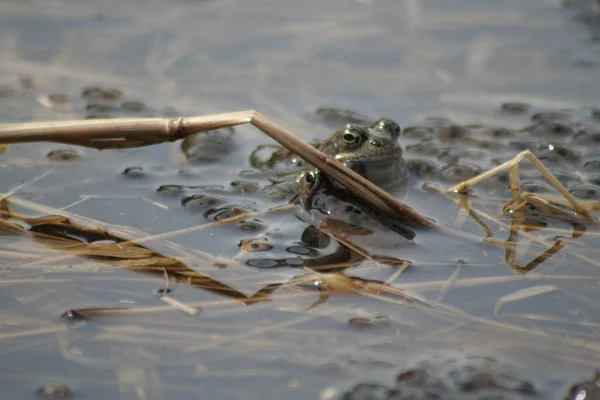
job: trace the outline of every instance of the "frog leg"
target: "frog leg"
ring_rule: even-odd
[[[596,222],[596,220],[591,216],[586,208],[572,196],[566,188],[538,158],[528,150],[520,153],[512,159],[492,169],[473,178],[460,183],[445,190],[451,193],[466,193],[468,188],[504,171],[508,171],[512,202],[508,209],[512,212],[512,207],[519,204],[523,199],[521,191],[519,171],[519,165],[522,160],[527,159],[542,175],[567,201],[576,211],[580,215],[590,222]]]

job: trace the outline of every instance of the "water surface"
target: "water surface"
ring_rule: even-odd
[[[431,131],[432,146],[448,150],[475,170],[490,168],[523,150],[513,142],[521,142],[543,155],[542,146],[564,146],[576,153],[574,158],[546,154],[552,171],[570,175],[569,189],[577,189],[582,177],[594,180],[594,139],[600,125],[594,112],[600,87],[600,56],[594,26],[582,21],[580,13],[549,0],[519,0],[488,3],[466,0],[277,1],[269,0],[32,1],[18,2],[0,1],[0,122],[102,117],[190,115],[256,109],[307,140],[326,138],[336,127],[318,120],[313,111],[322,106],[356,110],[373,118],[388,116],[404,126],[432,126],[431,118],[446,118],[458,124],[481,124],[512,129],[517,137],[497,138],[471,126],[473,138],[498,142],[498,148],[483,148],[443,136],[443,128]],[[555,221],[535,236],[549,242],[560,233],[570,244],[523,277],[508,266],[504,248],[418,231],[415,246],[389,247],[381,254],[413,263],[393,281],[395,287],[465,312],[450,315],[408,306],[392,296],[386,300],[355,295],[334,296],[313,308],[319,294],[286,287],[275,290],[274,301],[244,306],[217,292],[182,284],[170,285],[170,298],[202,308],[193,316],[162,301],[158,293],[166,287],[161,271],[143,274],[115,266],[115,259],[71,257],[55,244],[7,233],[0,238],[0,351],[5,361],[0,369],[3,390],[9,398],[32,398],[44,384],[65,384],[86,399],[239,398],[334,398],[360,382],[391,383],[397,374],[423,360],[488,354],[517,369],[516,375],[533,382],[545,398],[560,397],[572,383],[588,378],[600,359],[598,340],[598,270],[594,228],[574,240],[572,225]],[[258,187],[268,184],[268,174],[252,170],[248,158],[254,146],[272,142],[253,127],[240,127],[222,149],[221,159],[187,163],[179,143],[127,150],[100,151],[51,143],[13,145],[0,158],[0,193],[11,192],[1,208],[34,216],[67,215],[88,218],[91,225],[113,224],[138,229],[137,234],[159,234],[210,223],[216,208],[233,204],[263,212],[288,200],[269,201],[231,185],[234,180]],[[149,248],[248,296],[273,283],[283,283],[307,271],[290,266],[299,258],[288,250],[302,242],[308,225],[291,212],[267,215],[230,226],[212,227],[144,244]],[[422,177],[397,196],[441,223],[482,237],[481,228],[448,199],[419,189],[424,181],[449,187],[450,180]],[[240,257],[240,262],[261,257],[288,260],[281,268],[259,269],[227,262],[240,253],[240,241],[267,238],[272,250]],[[537,123],[535,113],[565,111],[560,123],[583,130],[559,138],[522,129]],[[65,310],[88,307],[129,307],[139,312],[69,322],[59,317]],[[424,137],[405,135],[402,143],[410,159],[429,159],[442,171],[450,161],[422,144]],[[350,275],[386,281],[399,269],[367,261],[346,272]],[[525,265],[547,249],[521,233],[517,263]],[[506,199],[508,192],[493,185],[476,192],[489,200]],[[98,99],[84,90],[98,86],[113,91],[114,99]],[[500,106],[507,101],[533,105],[522,113],[508,112]],[[491,224],[497,239],[505,240],[511,219],[505,216],[502,226]],[[525,168],[526,182],[548,188],[531,168]],[[312,246],[324,254],[340,250],[334,241]],[[597,201],[597,180],[578,193]],[[70,232],[71,238],[115,239]],[[496,203],[483,206],[482,210],[498,216]],[[538,294],[518,297],[532,287]]]

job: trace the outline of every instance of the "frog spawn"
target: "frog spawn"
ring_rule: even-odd
[[[293,268],[306,267],[319,271],[339,270],[340,265],[349,266],[357,263],[356,257],[352,252],[312,226],[305,227],[300,236],[300,240],[297,240],[297,231],[283,227],[272,226],[268,229],[258,231],[254,236],[241,240],[238,246],[240,250],[234,259],[251,267],[262,269],[281,268],[286,267]]]
[[[153,109],[140,101],[129,98],[118,88],[98,86],[89,86],[83,88],[79,96],[72,96],[61,93],[44,93],[37,96],[38,103],[47,108],[65,111],[69,113],[76,113],[86,119],[105,119],[123,117],[143,117],[166,116],[171,115],[174,110],[167,108],[161,111]],[[77,147],[63,147],[52,149],[46,153],[47,159],[56,164],[61,165],[72,164],[83,160],[88,153],[85,148]],[[123,168],[123,176],[138,178],[142,177],[141,166],[133,166]],[[22,78],[21,84],[25,90],[32,90],[37,86],[35,82],[31,81],[27,78]],[[133,174],[132,168],[140,169]]]
[[[504,181],[508,180],[510,184],[512,203],[516,205],[522,198],[519,192],[549,193],[553,190],[558,191],[575,210],[577,214],[582,216],[589,221],[593,220],[590,216],[588,210],[584,207],[574,198],[573,194],[581,198],[590,198],[597,194],[592,187],[582,188],[576,177],[581,174],[581,166],[586,149],[576,145],[575,138],[588,136],[598,129],[597,125],[593,123],[593,113],[571,112],[537,112],[531,115],[531,121],[535,123],[523,129],[522,133],[536,137],[547,138],[548,144],[523,143],[523,147],[515,145],[522,142],[512,141],[507,143],[514,148],[525,150],[510,161],[494,167],[484,174],[463,181],[447,190],[449,192],[464,193],[467,189],[471,191],[474,184],[483,182],[498,174]],[[524,182],[520,182],[520,160],[528,159],[534,167],[533,175],[526,169]],[[539,172],[543,175],[547,182],[540,185]],[[562,183],[569,185],[568,190]]]
[[[245,214],[259,211],[259,204],[251,198],[241,198],[240,195],[245,195],[253,193],[257,190],[257,185],[251,182],[239,181],[233,181],[228,188],[220,185],[187,186],[183,185],[163,185],[158,188],[157,192],[167,196],[181,197],[181,205],[193,212],[200,212],[205,219],[209,221],[219,221]]]
[[[259,268],[294,267],[308,267],[326,270],[333,264],[346,266],[355,264],[361,257],[337,243],[323,247],[307,245],[303,240],[308,236],[309,227],[303,232],[301,241],[294,241],[294,237],[287,236],[286,230],[271,226],[268,230],[259,229],[253,231],[256,235],[240,240],[240,251],[235,259],[250,266]],[[396,143],[401,130],[396,123],[388,119],[382,119],[371,125],[367,126],[347,124],[345,128],[337,132],[316,146],[353,168],[365,170],[363,162],[378,161],[377,169],[392,163],[399,178],[403,178],[406,174],[401,148]],[[239,196],[233,201],[231,190],[220,185],[216,186],[186,187],[179,185],[163,185],[157,190],[161,193],[182,196],[182,204],[191,211],[202,212],[203,216],[212,221],[219,221],[236,217],[248,212],[257,212],[257,203],[245,197],[241,205]],[[258,169],[280,168],[279,164],[273,161],[274,156],[290,154],[286,151],[270,145],[261,145],[251,154],[250,163]],[[278,200],[285,197],[289,198],[298,191],[297,170],[289,175],[295,180],[282,180],[263,188],[261,194],[265,195],[271,200]],[[293,167],[301,166],[294,155],[281,161]],[[270,158],[265,158],[261,153],[265,150],[274,150]],[[254,189],[245,194],[258,194]],[[288,173],[285,168],[281,168],[281,172]],[[191,161],[191,156],[186,154],[187,159]]]
[[[435,152],[439,160],[451,162],[440,170],[436,170],[436,163],[422,159],[408,159],[407,163],[411,172],[423,180],[429,178],[443,182],[462,182],[447,190],[452,193],[481,193],[481,187],[489,193],[490,188],[497,193],[499,187],[509,187],[512,201],[505,208],[505,212],[518,212],[521,217],[512,221],[508,242],[488,241],[492,244],[499,244],[506,248],[506,262],[516,273],[526,273],[565,247],[565,241],[556,240],[547,244],[547,248],[537,257],[522,266],[516,260],[516,247],[518,230],[530,231],[543,229],[549,226],[549,220],[563,221],[573,225],[574,237],[582,234],[583,224],[596,221],[590,214],[590,207],[598,207],[590,203],[585,204],[576,199],[597,199],[598,189],[591,180],[580,175],[581,165],[585,162],[588,170],[593,170],[594,165],[593,153],[583,147],[574,146],[575,137],[594,136],[598,127],[593,110],[566,111],[562,112],[534,112],[530,119],[534,124],[520,131],[474,125],[461,127],[444,120],[432,120],[433,127],[413,127],[405,129],[407,139],[421,142],[459,144],[459,148],[447,147]],[[533,142],[533,153],[527,151],[520,154],[511,161],[499,166],[501,159],[496,159],[484,153],[517,145],[519,136],[531,134],[532,126],[538,135],[550,138],[552,144],[540,145]],[[492,160],[492,173],[478,177],[483,169],[475,163],[485,159]],[[304,207],[324,215],[322,201],[304,201]],[[414,148],[408,142],[406,154],[410,157]],[[531,161],[531,166],[519,164],[524,159]],[[307,186],[313,185],[312,175],[305,175],[309,179]],[[525,178],[522,182],[517,178],[519,174]],[[521,192],[535,193],[522,196]],[[493,140],[481,139],[487,135]],[[547,181],[540,180],[540,173]],[[558,191],[560,196],[552,194]]]
[[[329,138],[317,145],[336,153],[335,157],[362,173],[361,166],[370,161],[366,155],[376,158],[381,154],[372,149],[384,148],[384,156],[393,153],[396,161],[407,156],[406,169],[419,180],[449,183],[461,182],[500,162],[504,157],[495,158],[488,153],[509,152],[511,148],[525,148],[530,146],[530,142],[519,139],[534,132],[540,136],[546,136],[552,140],[552,144],[535,148],[542,158],[556,171],[560,171],[560,180],[569,179],[567,187],[579,196],[594,199],[598,194],[594,179],[595,165],[593,155],[583,144],[597,136],[598,119],[593,110],[586,112],[579,111],[572,114],[568,111],[558,113],[538,112],[532,108],[519,107],[519,115],[530,113],[533,124],[521,130],[474,125],[461,126],[444,119],[428,119],[422,125],[405,128],[401,136],[405,149],[404,153],[395,141],[400,133],[400,128],[392,120],[382,119],[370,125],[348,124]],[[175,185],[162,185],[158,192],[184,195],[182,205],[193,211],[200,211],[209,220],[221,220],[241,215],[247,212],[258,212],[261,207],[254,201],[239,203],[240,196],[229,200],[228,188],[220,187],[216,192],[208,187],[199,188],[200,193],[194,193],[198,188]],[[523,173],[524,179],[522,188],[539,193],[547,192],[551,186],[538,183],[536,172],[525,169]],[[481,189],[488,190],[492,187],[494,191],[509,180],[507,173],[499,173],[494,180],[483,181],[476,187],[469,187],[469,191],[475,194],[482,194]],[[359,152],[348,152],[339,146],[357,146],[362,149],[361,144],[371,144],[370,151],[363,155]],[[125,168],[124,176],[143,177],[145,173],[141,166]],[[244,194],[255,194],[256,182],[239,182]],[[101,101],[117,101],[121,95],[110,91],[107,95],[101,94]],[[584,164],[585,181],[579,180],[577,165]],[[380,140],[389,140],[394,146],[380,146]],[[233,138],[233,132],[225,130],[228,140]],[[93,98],[97,92],[93,90],[88,95]],[[292,158],[292,164],[296,165],[297,159]],[[194,154],[186,155],[191,161]],[[297,186],[293,180],[289,186]],[[207,190],[213,193],[201,193]]]
[[[583,167],[587,163],[594,162],[598,157],[590,143],[599,143],[594,141],[596,137],[600,138],[600,125],[594,109],[553,111],[537,109],[531,105],[507,103],[501,106],[500,112],[507,114],[507,118],[523,120],[525,127],[521,129],[510,129],[480,125],[458,125],[449,120],[440,118],[428,118],[423,124],[404,128],[401,138],[410,172],[421,183],[425,181],[446,184],[454,184],[473,177],[486,170],[496,167],[512,157],[518,152],[529,150],[537,157],[571,190],[577,185],[594,178],[593,172]],[[469,190],[475,195],[500,194],[499,190],[506,188],[507,174],[500,174]],[[553,190],[550,185],[543,183],[534,190],[532,182],[540,184],[539,174],[535,169],[521,168],[523,183],[531,182],[529,188],[538,192],[549,192]],[[529,117],[529,123],[524,119]]]
[[[502,400],[547,398],[545,399],[575,400],[594,399],[600,395],[600,372],[596,371],[595,375],[590,379],[573,384],[566,393],[553,382],[545,383],[522,377],[522,372],[490,357],[468,356],[461,359],[457,358],[436,359],[424,361],[397,375],[394,385],[386,385],[378,383],[360,383],[341,395],[340,400],[404,400],[423,399],[476,400],[493,399]]]
[[[125,98],[120,89],[113,88],[98,87],[92,86],[83,89],[82,96],[86,102],[85,111],[85,119],[98,119],[137,115],[150,111],[146,105],[142,102]]]
[[[558,176],[577,197],[593,198],[598,195],[593,180],[582,181],[579,177],[579,166],[585,163],[588,176],[593,179],[594,164],[586,147],[581,145],[586,137],[591,139],[595,137],[598,124],[593,112],[579,111],[550,112],[537,110],[531,106],[506,107],[502,111],[523,117],[529,113],[531,124],[520,130],[474,125],[461,126],[444,119],[428,119],[422,125],[406,128],[402,134],[402,141],[407,151],[397,153],[407,157],[407,168],[416,180],[449,183],[463,182],[478,175],[481,171],[494,167],[507,158],[502,154],[514,154],[514,150],[530,148],[549,166],[552,173]],[[367,126],[349,124],[318,145],[333,152],[340,152],[339,144],[366,143],[365,136],[382,127],[394,125],[384,119]],[[530,168],[521,168],[522,181],[520,186],[522,190],[538,193],[549,193],[553,190],[552,185],[539,181],[539,172]],[[492,190],[498,195],[499,188],[505,188],[510,180],[508,172],[501,172],[475,186],[469,186],[469,193],[484,194]],[[285,150],[269,145],[274,151],[268,160],[273,161],[266,168],[277,168],[279,162],[292,164],[282,167],[283,172],[288,167],[304,167],[301,161],[293,157]],[[291,197],[296,186],[298,168],[294,168],[293,181],[286,181],[292,190],[281,195]],[[523,140],[524,136],[534,134],[549,141],[550,145],[539,145],[539,140]],[[353,157],[346,155],[340,159],[352,167]],[[390,138],[399,132],[397,128],[387,131]],[[203,199],[192,196],[190,205]],[[345,113],[338,113],[338,121],[343,121]],[[271,188],[277,187],[280,183],[274,183]],[[413,158],[424,154],[428,157]]]
[[[259,245],[259,250],[261,250],[260,246]],[[254,247],[252,243],[251,246],[252,247]],[[395,390],[394,388],[393,390]]]
[[[377,383],[359,383],[341,395],[339,400],[398,400],[421,399],[475,400],[492,399],[502,400],[522,399],[561,399],[576,400],[596,398],[597,390],[597,378],[576,384],[564,395],[564,389],[558,388],[555,382],[539,382],[528,377],[527,371],[520,370],[490,357],[482,356],[465,356],[459,357],[436,358],[420,362],[396,376],[394,384],[388,385]]]

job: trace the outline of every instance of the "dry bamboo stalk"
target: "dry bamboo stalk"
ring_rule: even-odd
[[[51,141],[93,147],[98,149],[136,147],[181,139],[194,133],[249,123],[261,130],[286,148],[343,185],[350,191],[374,207],[388,214],[418,225],[433,228],[440,227],[437,223],[421,215],[366,179],[297,137],[290,132],[253,110],[184,118],[153,118],[97,120],[85,120],[12,124],[0,126],[0,143]]]

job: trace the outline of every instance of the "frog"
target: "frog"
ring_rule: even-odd
[[[404,238],[407,242],[412,242],[415,236],[415,232],[402,224],[402,222],[389,217],[370,207],[357,197],[349,192],[341,185],[317,169],[313,168],[303,173],[300,182],[300,191],[297,202],[300,206],[300,217],[306,219],[312,224],[319,228],[326,226],[329,230],[334,229],[342,231],[345,237],[373,236],[385,231],[392,231]]]
[[[408,168],[403,156],[403,150],[398,141],[401,131],[400,126],[394,121],[388,118],[382,118],[371,124],[363,124],[349,123],[326,139],[314,145],[318,149],[381,187],[387,187],[406,180],[408,174]],[[293,173],[297,184],[303,174],[311,168],[302,164],[295,155],[286,149],[280,148],[272,154],[268,160],[262,161],[258,160],[257,152],[265,147],[259,147],[251,154],[250,161],[255,168],[263,170],[272,169],[283,163],[291,163],[299,167]]]
[[[398,142],[401,131],[400,127],[394,120],[383,118],[369,126],[352,124],[347,124],[344,129],[337,131],[329,138],[319,144],[317,148],[366,178],[377,185],[384,187],[403,181],[408,177],[408,168],[403,156],[403,151]]]

